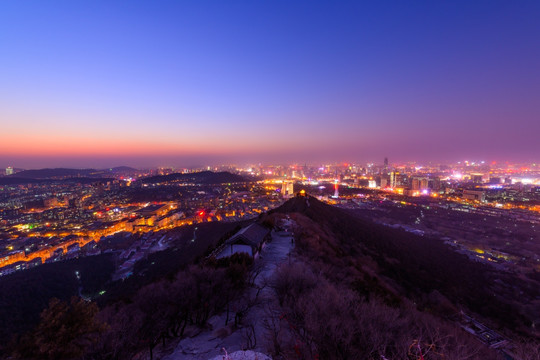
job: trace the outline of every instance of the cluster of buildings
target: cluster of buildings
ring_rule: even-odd
[[[138,234],[153,233],[195,223],[215,221],[235,221],[252,218],[281,204],[286,198],[255,183],[213,185],[172,183],[148,184],[130,177],[129,181],[122,179],[95,180],[90,182],[64,181],[31,182],[26,184],[0,185],[0,275],[48,262],[79,256],[88,256],[105,250],[96,245],[102,239],[118,233]],[[293,192],[293,183],[286,188],[290,196]]]
[[[300,191],[319,192],[329,202],[338,203],[357,196],[359,191],[375,191],[385,196],[431,197],[464,204],[484,204],[505,210],[511,208],[540,211],[540,168],[538,164],[520,165],[466,162],[449,165],[392,164],[387,158],[380,164],[284,165],[221,166],[199,170],[227,171],[257,179],[243,184],[195,184],[176,181],[155,184],[138,180],[145,176],[167,174],[178,170],[164,168],[130,173],[128,169],[113,178],[78,181],[63,181],[57,178],[53,181],[10,184],[6,182],[0,184],[0,260],[0,268],[16,264],[19,270],[38,262],[64,258],[73,254],[86,254],[86,244],[97,243],[103,238],[119,232],[136,233],[154,232],[200,222],[215,221],[236,221],[255,217],[277,206]],[[6,176],[16,175],[17,169],[8,166],[5,171]]]
[[[340,192],[339,189],[356,188],[378,190],[410,197],[419,197],[423,196],[444,197],[452,200],[476,203],[486,203],[501,206],[524,206],[534,210],[540,210],[540,164],[515,165],[465,161],[449,165],[419,165],[415,163],[391,164],[386,157],[382,164],[340,164],[316,166],[300,165],[283,166],[251,167],[236,170],[260,176],[271,186],[282,184],[281,193],[288,194],[286,185],[291,183],[312,187],[316,186],[333,185],[333,199],[345,197],[348,192]]]

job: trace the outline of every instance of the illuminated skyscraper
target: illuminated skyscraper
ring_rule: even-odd
[[[390,175],[390,186],[391,188],[395,188],[398,184],[399,172],[392,172]]]
[[[290,197],[294,196],[294,183],[291,181],[283,181],[282,186],[282,188],[281,192],[284,197]]]
[[[338,183],[338,180],[335,180],[334,186],[335,190],[334,196],[332,197],[337,198],[339,197]]]
[[[8,175],[12,175],[14,172],[13,167],[7,167],[5,171],[5,174]]]
[[[415,190],[424,190],[428,188],[428,179],[426,178],[414,177],[412,180],[412,189]]]

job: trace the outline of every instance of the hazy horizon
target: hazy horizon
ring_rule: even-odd
[[[251,160],[240,157],[236,159],[219,161],[214,157],[207,158],[201,157],[166,157],[159,159],[148,158],[144,159],[137,158],[105,159],[46,159],[28,160],[22,159],[11,163],[0,160],[0,173],[8,166],[17,169],[31,170],[49,168],[61,168],[84,169],[88,168],[99,169],[105,169],[124,166],[140,169],[164,168],[189,169],[232,165],[243,166],[259,164],[284,166],[297,164],[313,166],[317,165],[346,163],[355,164],[365,164],[372,163],[378,165],[383,164],[385,155],[358,160],[350,159],[313,159],[309,160],[303,159],[295,160],[264,158]],[[492,165],[500,165],[504,163],[513,164],[536,164],[535,159],[491,159],[466,156],[461,158],[442,160],[435,159],[429,160],[389,158],[390,165],[402,165],[408,163],[414,163],[422,165],[449,165],[465,161],[478,162],[483,161]]]
[[[540,47],[536,46],[540,33],[540,2],[491,1],[357,3],[277,2],[143,2],[115,3],[96,1],[86,3],[25,1],[0,3],[0,30],[3,55],[0,59],[0,120],[0,165],[31,168],[56,167],[106,167],[124,165],[137,167],[214,165],[220,163],[271,162],[343,162],[380,161],[386,156],[392,161],[449,162],[465,159],[529,162],[540,161],[538,134],[540,130]]]

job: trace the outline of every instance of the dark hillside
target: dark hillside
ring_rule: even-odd
[[[20,333],[29,329],[38,322],[40,313],[47,305],[50,299],[54,297],[59,299],[66,300],[79,294],[79,287],[84,295],[99,292],[104,283],[109,280],[114,268],[112,253],[95,256],[87,257],[48,264],[31,269],[14,273],[0,278],[0,336],[7,341],[14,333]],[[79,281],[76,276],[76,270],[80,277]]]
[[[140,171],[136,169],[131,167],[125,166],[117,166],[119,167],[115,167],[108,170],[112,172],[113,173],[122,173],[126,172],[131,173]]]
[[[16,177],[12,176],[4,177],[0,178],[0,185],[8,185],[27,184],[39,183],[43,181],[41,180],[28,178]]]
[[[227,172],[221,172],[201,171],[203,172],[189,173],[176,173],[167,175],[155,176],[150,177],[140,180],[144,183],[153,183],[176,182],[181,182],[199,184],[214,184],[235,183],[248,182],[250,180],[238,175]]]
[[[240,229],[245,222],[210,222],[187,226],[180,228],[171,236],[174,238],[170,247],[164,250],[153,253],[136,263],[132,275],[125,279],[108,284],[106,294],[96,299],[100,305],[107,304],[117,300],[129,298],[142,287],[148,284],[172,277],[179,271],[195,261],[202,258],[214,248],[223,237]],[[192,242],[194,231],[196,232],[196,240]]]
[[[380,285],[375,287],[381,290],[391,285],[390,292],[400,294],[420,304],[432,294],[440,293],[457,306],[480,314],[507,328],[525,330],[529,326],[529,322],[521,313],[521,304],[527,301],[526,296],[534,297],[539,296],[538,289],[529,289],[529,293],[519,295],[515,293],[507,294],[503,297],[495,279],[499,278],[508,284],[519,285],[520,281],[508,274],[498,272],[486,265],[471,261],[464,255],[457,253],[438,239],[418,236],[404,231],[389,228],[358,218],[344,210],[325,204],[312,197],[298,197],[288,201],[274,212],[288,213],[299,213],[314,222],[312,231],[304,234],[308,241],[299,240],[298,248],[306,255],[314,259],[320,259],[324,266],[331,266],[333,275],[348,279],[359,284],[359,292],[371,282]],[[359,279],[350,279],[351,275]],[[348,266],[350,270],[343,270]]]
[[[64,183],[94,184],[97,183],[104,183],[115,180],[113,178],[99,177],[100,178],[92,177],[71,177],[54,179],[52,178],[43,178],[38,179],[30,178],[16,177],[8,176],[0,178],[0,185],[8,185],[31,184],[41,184]]]
[[[19,178],[42,179],[67,178],[68,177],[100,177],[105,176],[106,172],[100,170],[90,169],[80,169],[58,168],[44,168],[46,169],[26,170],[17,173],[15,176]]]

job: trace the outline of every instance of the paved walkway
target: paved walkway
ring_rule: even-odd
[[[244,319],[243,324],[253,324],[257,344],[254,350],[264,353],[266,350],[264,346],[264,320],[267,315],[265,310],[267,302],[272,301],[272,291],[268,286],[264,287],[276,269],[280,264],[287,260],[294,245],[292,241],[292,233],[288,231],[272,232],[272,239],[261,252],[261,255],[254,265],[263,267],[255,280],[256,287],[263,287],[258,297],[261,303],[251,309]],[[208,320],[213,329],[203,332],[193,337],[184,339],[179,342],[172,354],[165,356],[162,360],[186,360],[190,359],[207,360],[224,354],[223,348],[229,353],[241,350],[246,342],[245,329],[237,329],[228,335],[228,331],[233,331],[231,326],[225,327],[225,313]],[[257,290],[253,288],[248,290],[253,295]],[[292,228],[292,220],[287,227]],[[234,313],[229,317],[234,319]]]

